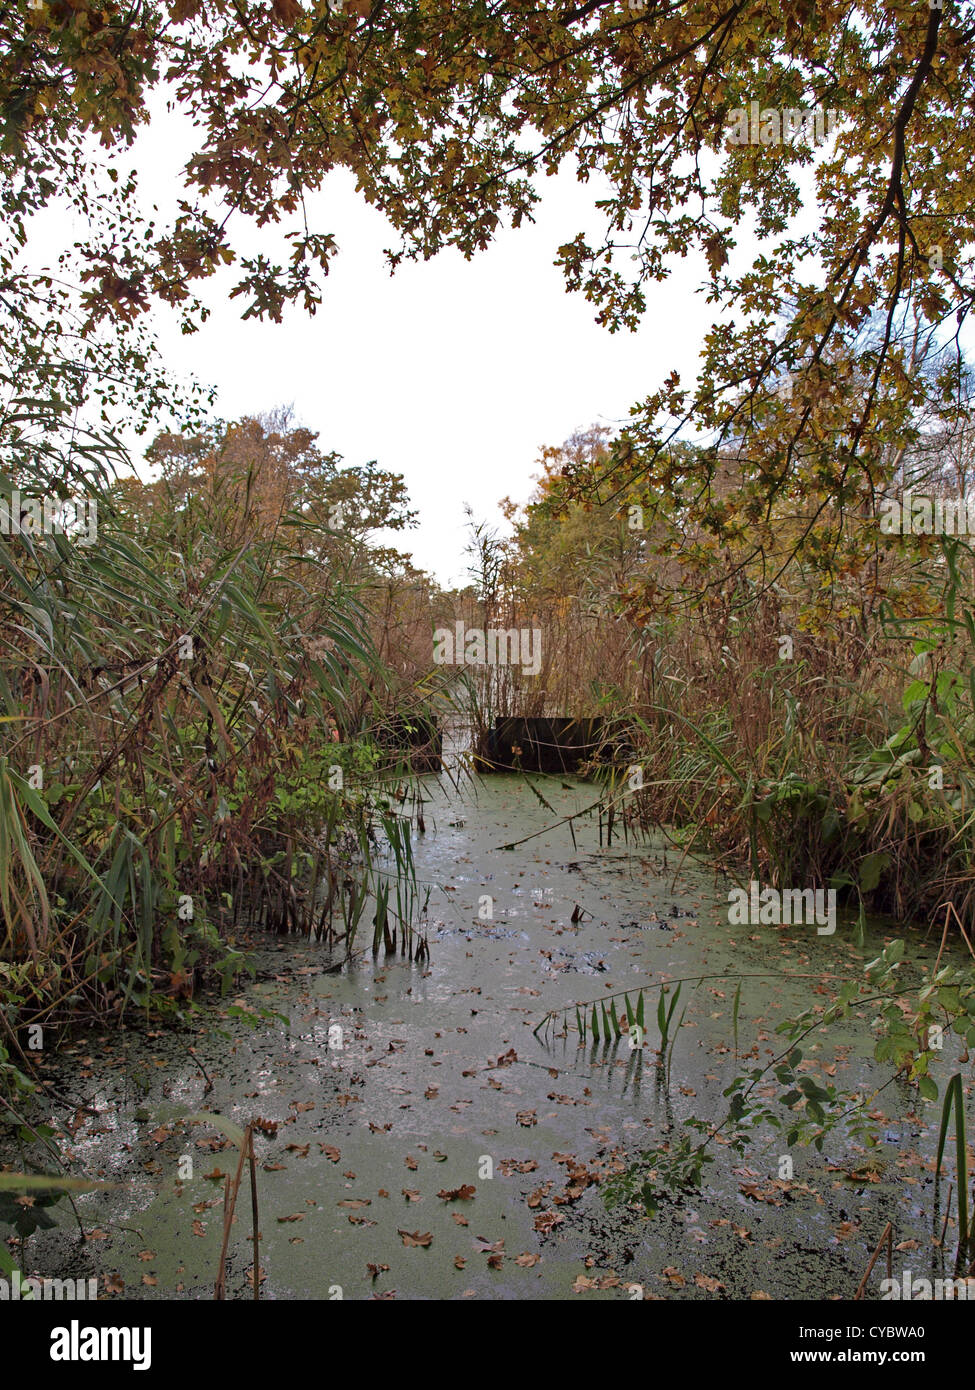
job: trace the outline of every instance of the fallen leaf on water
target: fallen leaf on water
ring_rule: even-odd
[[[503,1176],[510,1176],[514,1173],[529,1173],[536,1170],[539,1166],[537,1161],[532,1159],[522,1161],[511,1159],[502,1159],[499,1165]]]
[[[428,1247],[432,1242],[433,1237],[431,1233],[420,1234],[419,1232],[410,1233],[399,1228],[397,1233],[401,1236],[404,1247]]]
[[[540,1213],[535,1217],[534,1226],[535,1230],[547,1234],[558,1224],[565,1220],[563,1215],[550,1211]]]
[[[541,1257],[539,1255],[525,1252],[515,1258],[515,1263],[521,1267],[532,1267],[539,1262]]]
[[[718,1292],[720,1290],[725,1290],[726,1286],[719,1280],[711,1276],[701,1273],[694,1274],[694,1283],[700,1288],[712,1293]]]
[[[476,1189],[473,1185],[462,1185],[456,1189],[450,1190],[442,1189],[438,1191],[436,1195],[440,1198],[446,1201],[462,1200],[465,1201],[471,1200],[475,1195]]]
[[[785,1185],[778,1186],[774,1182],[764,1189],[756,1183],[739,1184],[739,1190],[745,1195],[754,1199],[776,1207],[783,1205],[783,1200],[777,1195],[777,1191],[788,1190]]]

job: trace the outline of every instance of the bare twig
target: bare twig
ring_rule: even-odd
[[[885,1241],[888,1245],[888,1275],[891,1267],[891,1260],[892,1224],[888,1222],[872,1255],[860,1285],[854,1297],[854,1301],[860,1301],[871,1273]]]

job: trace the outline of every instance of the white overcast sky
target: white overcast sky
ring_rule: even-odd
[[[583,230],[601,237],[602,221],[593,208],[599,185],[578,183],[570,172],[545,180],[536,224],[503,231],[490,249],[468,262],[451,250],[426,263],[406,263],[391,278],[382,251],[396,240],[384,218],[356,193],[352,177],[341,171],[308,203],[314,230],[335,234],[340,248],[327,279],[324,302],[313,319],[291,309],[281,325],[241,322],[241,300],[227,299],[228,279],[217,275],[201,289],[212,316],[195,336],[181,336],[174,319],[159,313],[156,323],[164,360],[171,368],[217,386],[216,412],[228,420],[293,402],[298,421],[319,432],[321,447],[341,453],[349,466],[372,460],[404,476],[420,525],[392,541],[445,584],[465,582],[465,502],[477,516],[506,530],[496,504],[506,495],[521,503],[531,494],[539,449],[596,422],[616,424],[675,367],[690,377],[711,314],[695,291],[704,278],[697,261],[680,261],[672,282],[651,289],[650,309],[639,332],[611,334],[595,324],[595,309],[580,294],[568,294],[554,260],[558,247]],[[186,153],[179,120],[160,115],[119,165],[139,169],[143,200],[167,212],[178,192],[178,169]],[[275,253],[277,237],[237,228],[237,243]]]
[[[615,426],[675,368],[690,387],[704,337],[716,311],[700,292],[706,271],[697,255],[675,259],[670,280],[647,287],[648,310],[638,331],[612,334],[595,324],[595,308],[580,294],[569,294],[554,260],[558,248],[582,230],[593,245],[601,244],[605,224],[594,203],[606,193],[596,177],[581,185],[568,168],[555,178],[543,179],[535,223],[501,231],[492,246],[469,262],[450,250],[425,263],[406,263],[391,277],[382,251],[397,239],[382,215],[356,193],[352,176],[339,170],[307,204],[311,230],[335,235],[339,248],[325,285],[325,300],[314,318],[289,308],[281,325],[241,320],[242,300],[228,298],[236,272],[223,270],[197,288],[211,315],[196,334],[184,337],[168,310],[155,312],[155,327],[164,362],[176,376],[192,376],[216,388],[215,413],[228,420],[293,404],[296,421],[316,431],[322,450],[339,452],[350,467],[375,459],[382,468],[402,474],[420,525],[386,537],[447,586],[466,582],[466,502],[477,518],[506,529],[497,504],[505,495],[522,504],[530,497],[540,449],[598,422]],[[117,163],[121,174],[137,169],[143,210],[166,226],[185,192],[180,170],[197,143],[187,118],[166,113],[157,93],[156,115]],[[237,253],[287,259],[279,231],[238,224],[231,231]],[[787,235],[814,220],[811,167],[798,176],[809,201]],[[43,234],[54,259],[69,228],[55,212]],[[758,248],[749,228],[738,227],[735,263],[750,259]],[[133,438],[136,466],[143,447]]]

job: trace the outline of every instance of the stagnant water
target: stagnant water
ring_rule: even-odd
[[[257,952],[258,978],[221,1006],[205,1006],[187,1031],[92,1035],[52,1060],[58,1085],[98,1111],[75,1115],[63,1139],[80,1172],[117,1181],[119,1188],[77,1198],[91,1238],[82,1246],[65,1203],[58,1204],[56,1229],[29,1238],[25,1263],[34,1274],[99,1276],[101,1292],[129,1297],[211,1297],[221,1244],[223,1177],[236,1166],[236,1152],[214,1129],[179,1118],[200,1109],[279,1123],[275,1137],[258,1136],[262,1298],[851,1298],[887,1220],[895,1224],[896,1270],[944,1274],[932,1175],[938,1111],[895,1080],[873,1103],[883,1143],[870,1154],[832,1139],[823,1153],[795,1148],[792,1180],[780,1178],[783,1139],[761,1135],[746,1160],[718,1148],[703,1189],[649,1218],[630,1209],[605,1210],[602,1182],[632,1153],[691,1115],[711,1119],[725,1112],[721,1092],[738,1070],[765,1063],[784,1046],[775,1025],[829,993],[879,951],[885,935],[876,923],[860,946],[849,923],[827,938],[811,928],[728,927],[727,884],[660,843],[600,850],[595,819],[576,820],[574,837],[518,777],[488,777],[458,789],[424,778],[426,832],[416,841],[417,877],[429,886],[430,960],[420,965],[382,956],[335,975],[323,947],[297,938],[265,942]],[[532,1031],[547,1009],[647,983],[647,1047],[578,1045],[575,1031],[546,1045]],[[804,1044],[810,1075],[873,1090],[888,1074],[873,1065],[870,1017],[864,1016]],[[700,974],[712,977],[681,991],[688,1008],[674,1048],[669,1086],[656,1062],[653,1017],[660,982]],[[250,1203],[245,1182],[230,1243],[227,1297],[249,1297]],[[535,778],[559,817],[595,800],[591,784]],[[224,1012],[230,1004],[286,1015],[254,1027]],[[736,1059],[733,1026],[734,975],[743,975]],[[932,959],[938,943],[913,936],[910,950],[917,959]],[[514,851],[502,846],[541,831]],[[878,1296],[879,1264],[867,1296]]]

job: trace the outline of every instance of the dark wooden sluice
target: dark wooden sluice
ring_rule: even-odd
[[[604,735],[604,721],[600,718],[547,717],[543,718],[524,718],[510,717],[495,720],[475,755],[475,770],[479,772],[521,771],[574,774],[582,764],[596,760],[605,761],[612,755],[612,747]]]

